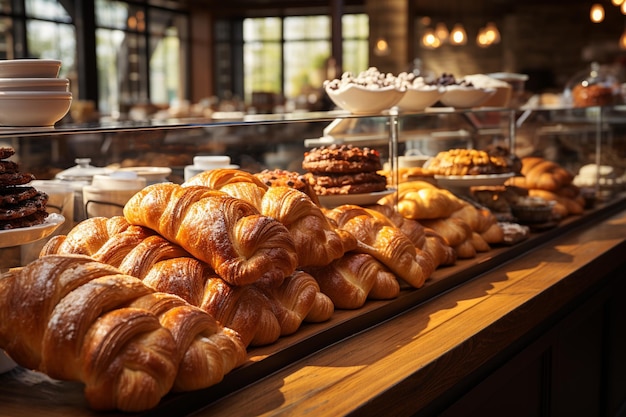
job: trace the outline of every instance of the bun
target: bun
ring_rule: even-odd
[[[449,216],[455,211],[462,207],[463,202],[447,190],[438,188],[428,183],[421,181],[413,181],[399,184],[398,188],[397,203],[397,209],[400,214],[406,218],[419,220],[426,219],[444,218]],[[383,197],[379,203],[389,205],[394,205],[396,197],[392,195]]]
[[[279,222],[269,217],[261,215],[255,207],[241,199],[232,197],[223,192],[209,189],[203,186],[190,186],[184,187],[170,183],[159,183],[147,187],[135,194],[124,207],[124,216],[130,223],[147,227],[155,231],[168,240],[181,246],[196,258],[206,262],[226,281],[234,285],[246,285],[262,280],[272,285],[280,285],[284,278],[294,272],[297,262],[297,256],[294,243],[288,230]]]

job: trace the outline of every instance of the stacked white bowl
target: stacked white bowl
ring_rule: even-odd
[[[61,60],[45,59],[15,59],[13,60],[0,60],[0,126],[15,127],[52,127],[67,114],[70,108],[72,100],[72,94],[69,90],[69,79],[59,78]]]

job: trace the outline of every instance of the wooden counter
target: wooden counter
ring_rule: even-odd
[[[250,350],[250,363],[228,375],[223,383],[205,390],[168,397],[159,408],[143,415],[180,415],[194,412],[197,416],[274,415],[319,416],[362,415],[466,415],[471,407],[486,416],[485,405],[515,400],[525,403],[505,415],[529,415],[527,407],[554,412],[564,406],[555,403],[562,395],[572,399],[570,391],[546,390],[546,384],[559,385],[560,376],[572,378],[566,358],[573,363],[580,358],[563,347],[562,330],[597,316],[598,309],[603,313],[579,334],[577,326],[575,334],[585,340],[602,342],[600,359],[610,352],[611,364],[602,359],[598,365],[575,367],[595,376],[594,369],[602,374],[596,379],[584,377],[602,388],[601,407],[611,416],[626,400],[626,364],[619,351],[626,352],[626,343],[614,327],[626,328],[626,309],[618,302],[626,291],[626,211],[622,205],[602,213],[592,222],[574,223],[560,231],[516,248],[498,248],[482,256],[439,271],[423,289],[407,292],[392,303],[371,303],[356,312],[338,311],[329,324],[304,326],[297,334],[269,347]],[[0,416],[60,416],[129,415],[118,413],[95,413],[86,409],[78,384],[52,382],[20,375],[19,371],[0,376]],[[545,352],[565,353],[558,361]],[[594,328],[604,329],[599,336],[594,333]],[[608,310],[612,319],[605,324]],[[503,394],[492,396],[501,387]],[[576,341],[572,346],[587,345]],[[490,415],[504,415],[498,410]],[[462,272],[472,270],[471,276]]]

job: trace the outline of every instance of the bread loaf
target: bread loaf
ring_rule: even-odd
[[[170,183],[159,183],[147,187],[135,194],[124,207],[124,216],[130,223],[147,227],[155,231],[168,240],[181,246],[196,258],[206,262],[226,281],[234,285],[247,285],[261,280],[271,285],[280,285],[284,278],[294,272],[297,265],[297,255],[292,237],[286,227],[276,220],[260,214],[256,208],[249,203],[239,198],[234,198],[223,192],[209,189],[203,186],[192,186],[184,187]]]

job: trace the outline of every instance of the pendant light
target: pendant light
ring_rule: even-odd
[[[374,54],[377,56],[384,56],[389,55],[390,50],[389,45],[387,41],[384,37],[380,37],[376,39],[374,47]]]
[[[459,23],[456,23],[450,33],[449,40],[452,45],[465,45],[467,42],[467,35],[463,26]]]
[[[497,27],[494,22],[488,22],[484,30],[484,36],[486,37],[488,45],[495,44],[499,43],[501,39],[500,33]]]
[[[487,28],[483,27],[479,29],[476,39],[476,42],[479,47],[485,48],[489,46],[488,38],[487,37],[486,33],[486,29]]]
[[[438,22],[436,26],[434,32],[437,37],[441,43],[445,43],[447,41],[450,34],[445,23],[441,22]]]
[[[441,44],[441,39],[437,36],[436,31],[431,28],[428,28],[424,33],[422,37],[422,45],[427,48],[430,49],[434,49],[438,48]]]
[[[619,40],[619,49],[622,50],[626,50],[626,28],[625,28]]]
[[[624,0],[612,0],[612,4],[615,6],[619,6],[623,4],[624,2]]]
[[[605,16],[605,12],[604,8],[601,4],[597,3],[596,3],[591,6],[590,13],[590,17],[591,21],[595,23],[599,23],[603,21]]]

